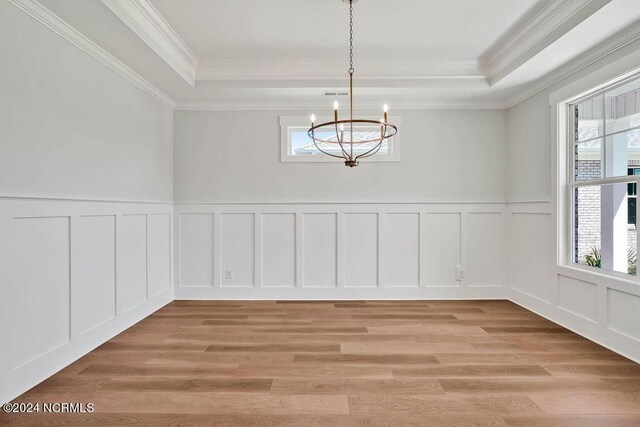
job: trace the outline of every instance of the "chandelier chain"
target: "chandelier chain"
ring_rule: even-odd
[[[353,0],[349,0],[350,8],[350,65],[349,74],[353,74],[354,73],[353,60]]]

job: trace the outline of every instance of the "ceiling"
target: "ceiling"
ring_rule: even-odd
[[[239,1],[217,0],[150,0],[195,53],[202,64],[212,66],[221,61],[311,61],[324,60],[345,62],[348,45],[348,5],[339,0],[245,0]],[[419,57],[424,61],[475,61],[540,0],[406,0],[391,2],[387,0],[362,0],[354,4],[355,42],[357,58],[367,62],[375,61],[388,62],[396,58],[408,61]]]
[[[559,66],[580,69],[580,54],[623,45],[640,33],[640,9],[636,0],[454,0],[359,0],[354,4],[355,92],[358,109],[378,108],[383,101],[396,108],[505,108],[557,81]],[[339,0],[96,0],[38,0],[138,73],[176,102],[176,109],[316,109],[332,104],[335,96],[325,93],[346,92],[348,85],[348,4]]]

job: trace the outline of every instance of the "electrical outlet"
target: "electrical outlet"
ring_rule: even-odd
[[[225,277],[228,281],[229,280],[233,279],[233,274],[232,270],[228,269],[226,269],[225,272]]]
[[[460,281],[465,278],[465,270],[459,265],[457,266],[456,267],[456,280],[459,281]]]

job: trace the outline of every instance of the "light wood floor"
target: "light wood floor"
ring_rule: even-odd
[[[312,426],[384,425],[571,426],[640,426],[640,366],[514,304],[503,301],[316,302],[233,302],[175,301],[153,314],[17,399],[22,402],[94,402],[96,413],[59,415],[45,414],[0,415],[0,424],[84,424],[117,425],[138,423],[144,425],[289,425]]]

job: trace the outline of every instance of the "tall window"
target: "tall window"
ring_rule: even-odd
[[[629,82],[609,88],[571,105],[569,117],[573,143],[570,154],[572,169],[569,185],[571,189],[573,225],[572,252],[574,263],[636,276],[637,242],[636,220],[637,216],[637,184],[640,177],[640,78]]]

